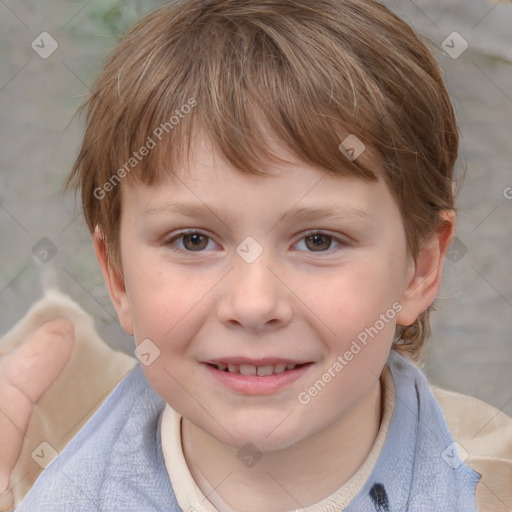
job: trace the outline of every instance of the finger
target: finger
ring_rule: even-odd
[[[28,398],[19,390],[6,381],[2,381],[0,377],[0,495],[9,487],[9,482],[10,474],[18,459],[32,409],[32,404]]]
[[[60,374],[70,357],[74,344],[74,325],[69,319],[60,318],[44,324],[36,331],[17,349],[3,358],[2,365],[2,377],[25,394],[35,404]]]

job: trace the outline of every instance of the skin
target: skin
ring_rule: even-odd
[[[200,133],[196,139],[188,168],[179,169],[176,180],[168,177],[150,186],[139,184],[122,185],[122,214],[120,228],[120,275],[111,266],[99,228],[93,242],[112,300],[124,329],[135,336],[137,345],[149,338],[161,353],[144,371],[153,388],[182,416],[182,441],[186,461],[197,483],[204,477],[216,490],[208,499],[245,512],[289,510],[313,504],[335,491],[355,473],[367,457],[377,435],[381,416],[381,394],[379,378],[390,351],[396,322],[408,326],[432,303],[440,286],[443,262],[455,227],[452,212],[444,214],[450,226],[427,241],[415,261],[408,257],[403,223],[397,205],[383,181],[370,183],[351,177],[330,176],[299,161],[281,145],[274,148],[291,163],[267,164],[265,177],[244,174],[233,168]],[[228,356],[281,357],[312,363],[298,380],[268,395],[249,395],[229,389],[213,377],[203,362]],[[305,391],[349,348],[352,341],[398,301],[403,308],[393,321],[389,322],[306,406],[298,401],[298,394]],[[338,218],[328,216],[314,220],[302,220],[293,214],[298,207],[340,207],[345,210]],[[247,236],[253,237],[264,250],[254,262],[248,264],[235,250]],[[246,467],[237,457],[238,450],[251,441],[263,456],[253,467]],[[195,216],[178,214],[166,207],[172,202],[190,202],[207,210]],[[198,230],[205,238],[180,236],[179,229]],[[321,251],[309,238],[311,230],[323,232],[318,240]],[[352,214],[357,208],[363,215]]]
[[[74,327],[72,322],[65,318],[59,318],[45,323],[23,342],[17,349],[0,359],[0,505],[7,510],[13,500],[9,484],[10,474],[19,457],[33,407],[61,373],[69,359],[75,342]]]

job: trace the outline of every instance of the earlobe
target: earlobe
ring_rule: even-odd
[[[126,332],[133,335],[134,333],[131,311],[130,301],[127,293],[124,279],[121,272],[116,268],[109,254],[103,233],[100,226],[96,226],[93,236],[93,245],[96,256],[101,269],[104,280],[108,290],[111,301],[117,313],[121,325]]]
[[[443,267],[455,230],[455,216],[453,210],[443,210],[440,214],[443,222],[442,226],[424,243],[415,260],[411,262],[404,291],[401,302],[403,309],[397,317],[397,323],[404,326],[412,325],[421,314],[427,310],[436,297],[440,287],[443,273]]]

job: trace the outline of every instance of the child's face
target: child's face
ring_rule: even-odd
[[[152,386],[175,410],[221,442],[238,447],[250,441],[262,451],[287,447],[328,427],[366,397],[375,386],[388,356],[396,324],[407,309],[407,289],[415,269],[407,257],[405,232],[397,204],[382,181],[368,182],[353,178],[331,176],[300,163],[271,167],[272,176],[262,177],[240,173],[204,143],[195,146],[189,173],[182,171],[174,182],[170,179],[153,185],[123,186],[120,244],[124,281],[110,286],[123,328],[134,333],[137,345],[144,340],[142,362],[153,361],[143,369]],[[256,365],[261,373],[280,371],[283,364],[305,364],[305,366],[269,376],[232,375],[214,367],[212,363],[249,364],[241,369],[250,373]],[[296,215],[306,209],[332,211],[310,219]],[[309,390],[326,371],[321,391]],[[183,237],[178,231],[185,229],[198,234]],[[194,211],[172,211],[179,204]],[[315,238],[310,231],[323,233]],[[160,352],[155,360],[155,344]]]

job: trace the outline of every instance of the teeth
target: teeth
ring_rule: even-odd
[[[282,363],[281,363],[274,365],[274,373],[278,374],[284,372],[286,368],[286,365]]]
[[[267,365],[269,366],[262,366],[257,368],[257,372],[258,376],[267,376],[272,374],[274,370],[274,367],[271,365]]]
[[[219,371],[226,371],[233,374],[241,374],[247,376],[253,376],[257,375],[261,377],[269,376],[275,374],[279,374],[285,371],[294,369],[299,365],[295,364],[288,364],[280,363],[273,365],[260,366],[258,367],[248,364],[242,364],[238,365],[232,364],[217,363],[216,366]]]
[[[257,371],[256,367],[252,365],[246,364],[240,364],[239,367],[240,374],[249,376],[250,375],[256,375]]]

